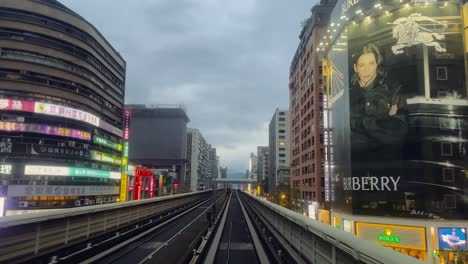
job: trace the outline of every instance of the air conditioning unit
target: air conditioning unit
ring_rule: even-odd
[[[89,205],[89,199],[85,199],[84,203],[85,205]]]
[[[28,202],[26,201],[21,201],[20,203],[19,201],[19,206],[20,208],[24,208],[28,207]]]
[[[76,200],[75,202],[75,206],[80,206],[81,205],[81,201],[80,200]]]

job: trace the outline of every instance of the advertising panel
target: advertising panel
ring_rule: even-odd
[[[25,175],[33,175],[56,176],[69,176],[88,177],[92,177],[114,179],[121,179],[121,173],[119,172],[105,171],[86,168],[69,167],[53,166],[29,165],[25,165]]]
[[[1,98],[0,101],[0,110],[20,111],[29,112],[34,112],[34,102],[30,101],[20,100],[9,99]]]
[[[45,103],[39,102],[35,102],[35,113],[45,114],[49,115],[58,116],[71,119],[82,121],[91,124],[95,126],[99,126],[100,119],[96,116],[87,112],[72,108],[59,105]]]
[[[91,155],[89,150],[83,149],[78,149],[63,147],[57,147],[42,145],[31,144],[31,154],[36,155],[48,155],[55,156],[53,155],[71,158],[76,158],[91,159]]]
[[[118,156],[107,153],[105,153],[100,151],[92,150],[91,153],[92,159],[95,160],[103,162],[110,163],[116,165],[121,165],[122,163],[122,159],[119,157]]]
[[[466,233],[466,229],[464,228],[439,228],[439,249],[442,250],[467,250],[466,240],[467,238]]]
[[[464,172],[467,158],[466,145],[468,134],[465,127],[468,122],[468,107],[463,39],[463,26],[460,3],[450,2],[401,3],[397,1],[386,1],[382,3],[363,1],[340,1],[342,17],[334,22],[344,21],[347,25],[329,51],[327,77],[330,111],[329,117],[334,143],[331,178],[335,183],[336,206],[340,209],[358,214],[432,218],[436,216],[449,219],[468,219],[468,204],[463,198],[468,186]],[[427,212],[423,214],[412,214],[413,210]]]
[[[22,100],[11,99],[5,98],[0,98],[0,110],[31,112],[48,115],[58,116],[60,117],[72,119],[85,122],[101,128],[120,137],[122,136],[122,130],[102,120],[98,117],[88,112],[65,106],[47,103]]]
[[[8,185],[8,197],[40,196],[80,196],[103,195],[114,195],[119,193],[119,186],[86,186],[64,185]]]
[[[89,132],[68,128],[59,127],[40,124],[26,123],[13,122],[5,121],[0,121],[0,131],[23,132],[44,134],[67,137],[90,141],[91,139],[91,135]]]
[[[391,225],[379,224],[360,222],[356,222],[356,236],[361,237],[365,239],[381,245],[392,247],[404,248],[420,250],[426,250],[426,232],[425,228],[421,227]]]
[[[95,135],[93,137],[93,143],[101,145],[115,150],[122,151],[122,144],[117,143],[99,136]]]

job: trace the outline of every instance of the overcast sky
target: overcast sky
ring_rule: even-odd
[[[186,106],[191,121],[187,126],[199,129],[209,143],[216,147],[221,160],[221,165],[235,171],[245,171],[248,167],[249,154],[256,151],[256,145],[268,145],[268,124],[276,107],[288,108],[288,75],[290,63],[299,41],[300,22],[309,17],[314,0],[131,0],[60,0],[66,5],[96,26],[127,62],[126,103],[163,104],[182,104]]]

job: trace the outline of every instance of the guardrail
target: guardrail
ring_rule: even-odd
[[[23,261],[61,249],[119,229],[145,220],[161,213],[171,208],[177,207],[210,196],[213,190],[205,191],[127,202],[67,209],[0,218],[0,263],[6,262],[11,263]]]
[[[288,253],[296,256],[295,258],[296,262],[330,264],[341,263],[345,264],[349,263],[370,264],[399,264],[403,263],[408,264],[419,264],[423,263],[412,257],[404,255],[350,234],[343,231],[337,230],[328,225],[322,223],[304,216],[300,214],[259,198],[248,193],[244,193],[249,204],[256,214],[256,219],[261,221],[267,226],[272,229],[271,231],[277,235],[276,239],[287,248],[293,251]]]

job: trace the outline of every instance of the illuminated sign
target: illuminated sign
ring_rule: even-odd
[[[378,235],[378,241],[384,242],[393,243],[399,244],[400,242],[400,237],[392,234],[392,230],[390,229],[385,229],[385,234],[382,234]]]
[[[91,152],[92,156],[92,159],[95,160],[103,162],[110,163],[116,165],[120,165],[122,164],[122,160],[121,158],[111,154],[106,153],[99,151],[92,150]]]
[[[101,128],[120,137],[121,137],[123,132],[118,128],[102,120],[97,116],[87,112],[73,108],[60,105],[38,102],[23,100],[8,99],[4,98],[0,98],[0,110],[31,112],[41,114],[56,116],[72,119],[85,122]]]
[[[5,199],[4,197],[0,197],[0,217],[3,217],[4,215],[4,209]]]
[[[95,126],[99,126],[100,118],[92,114],[79,110],[72,108],[59,105],[45,103],[39,102],[35,102],[35,113],[45,114],[49,115],[58,116],[71,119],[82,121],[91,124]]]
[[[6,99],[2,98],[1,100],[0,98],[0,110],[20,111],[30,112],[34,112],[34,102],[30,101],[18,100]]]
[[[135,175],[137,176],[148,177],[153,176],[153,172],[149,170],[141,168],[137,168],[139,167],[135,168]]]
[[[26,123],[12,122],[4,121],[0,121],[0,131],[19,132],[37,133],[42,134],[52,135],[66,137],[75,138],[83,140],[91,140],[91,135],[89,132],[68,128],[59,127],[40,124]]]
[[[110,186],[94,185],[90,186],[72,185],[8,185],[8,197],[36,196],[73,196],[82,195],[80,196],[119,194],[119,186]]]
[[[150,198],[154,197],[154,179],[152,176],[150,179],[150,189],[149,194],[150,192]]]
[[[426,250],[426,229],[422,227],[406,226],[382,224],[360,222],[356,222],[355,226],[356,236],[360,237],[378,244],[386,246],[395,247],[398,243],[397,247],[419,250]]]
[[[111,148],[115,150],[122,151],[122,144],[119,144],[115,142],[111,141],[99,136],[94,135],[93,138],[93,143],[101,145],[106,147]]]
[[[131,109],[127,108],[125,109],[124,126],[123,139],[125,140],[129,140],[130,134],[130,123],[131,113]]]
[[[121,179],[121,173],[119,172],[105,171],[86,168],[71,167],[51,166],[29,165],[25,165],[25,175],[33,175],[56,176],[67,176],[88,177],[92,177],[114,179]]]
[[[127,178],[128,178],[126,173],[122,173],[121,175],[120,192],[120,202],[125,202],[127,199],[127,182],[128,182]]]
[[[10,164],[1,164],[0,167],[0,174],[10,175],[12,171],[12,165]]]
[[[467,246],[466,241],[467,240],[466,233],[466,229],[464,228],[439,228],[439,249],[442,250],[467,250]]]

